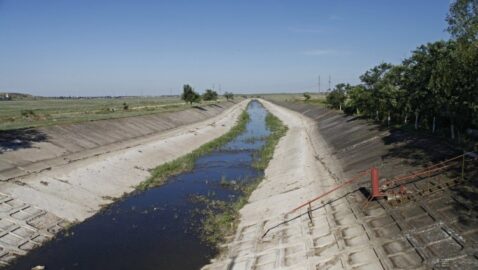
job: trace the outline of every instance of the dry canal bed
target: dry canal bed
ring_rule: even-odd
[[[242,191],[230,187],[230,183],[252,181],[262,176],[262,171],[253,167],[254,155],[262,147],[269,132],[266,127],[265,119],[267,112],[259,102],[252,101],[247,110],[251,118],[244,132],[218,150],[200,157],[196,162],[193,170],[170,178],[164,185],[141,192],[137,192],[113,204],[98,214],[71,228],[50,242],[14,262],[8,269],[29,269],[37,265],[42,265],[49,269],[196,269],[207,263],[217,252],[216,248],[206,243],[201,237],[201,223],[203,218],[199,213],[209,206],[192,198],[203,195],[210,199],[231,202],[236,200]]]

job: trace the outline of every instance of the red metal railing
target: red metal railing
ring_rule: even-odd
[[[422,169],[410,172],[404,175],[398,176],[380,183],[379,176],[379,171],[375,166],[369,169],[361,172],[349,179],[327,191],[287,212],[289,214],[294,212],[318,200],[348,185],[349,185],[367,175],[370,175],[371,183],[371,194],[368,200],[371,200],[387,196],[386,190],[390,188],[396,187],[405,183],[416,179],[420,177],[429,177],[437,173],[440,173],[456,165],[456,163],[451,163],[461,158],[463,159],[462,168],[462,175],[463,173],[465,155],[472,155],[469,153],[465,153],[465,154],[457,156]],[[401,187],[401,190],[404,191],[405,187]]]
[[[385,180],[380,184],[378,168],[373,167],[367,170],[357,173],[356,175],[340,184],[312,199],[298,206],[286,213],[288,215],[306,206],[308,206],[307,212],[288,219],[267,229],[262,237],[265,237],[271,230],[298,218],[305,214],[308,214],[310,219],[312,219],[311,212],[322,207],[318,207],[312,210],[312,203],[336,191],[357,181],[365,176],[370,175],[371,186],[371,192],[369,196],[362,206],[365,207],[371,201],[380,197],[395,196],[405,196],[409,193],[405,185],[420,177],[427,178],[443,172],[457,165],[457,163],[451,163],[461,158],[461,180],[464,180],[465,156],[467,156],[475,160],[478,160],[478,153],[470,152],[449,159],[416,171],[410,172],[404,175],[398,176],[388,180]],[[450,186],[446,182],[446,186]],[[398,188],[398,190],[391,190]]]
[[[305,206],[309,205],[313,202],[318,200],[339,189],[352,183],[358,180],[362,177],[367,175],[368,173],[368,171],[364,171],[358,174],[346,181],[341,184],[338,185],[326,192],[325,192],[318,196],[302,204],[288,212],[286,213],[288,214],[292,213]]]
[[[439,172],[450,168],[456,164],[451,163],[451,162],[459,159],[464,158],[465,154],[463,154],[438,163],[427,167],[426,168],[407,173],[407,174],[395,177],[391,179],[387,180],[382,183],[382,187],[387,188],[399,184],[403,182],[408,181],[424,176],[429,176],[434,173],[438,173]]]

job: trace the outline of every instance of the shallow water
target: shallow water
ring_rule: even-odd
[[[105,210],[82,223],[70,229],[68,235],[62,235],[20,259],[7,269],[28,269],[37,265],[45,265],[47,270],[60,269],[156,269],[197,269],[206,264],[216,254],[216,250],[200,240],[200,217],[195,213],[206,206],[190,199],[195,195],[205,195],[211,198],[229,201],[238,197],[239,192],[220,185],[220,181],[250,181],[262,175],[262,172],[252,167],[255,152],[263,146],[265,137],[269,134],[265,124],[266,111],[258,101],[252,101],[248,107],[250,120],[244,132],[218,150],[203,156],[197,160],[193,170],[170,178],[164,185],[131,195],[111,205]]]

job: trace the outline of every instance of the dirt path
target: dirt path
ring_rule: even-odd
[[[334,194],[326,199],[336,199],[336,201],[319,210],[313,212],[311,218],[306,214],[271,231],[263,238],[263,234],[271,227],[298,214],[305,213],[305,209],[288,216],[288,211],[327,190],[336,183],[319,159],[327,158],[324,144],[320,140],[312,120],[297,113],[266,101],[261,101],[269,111],[281,119],[289,128],[288,133],[282,138],[277,147],[274,156],[265,172],[265,179],[252,194],[248,203],[240,212],[241,218],[236,235],[227,246],[227,252],[203,269],[356,269],[379,269],[383,268],[364,228],[346,199],[339,196],[342,194]]]
[[[0,264],[5,263],[19,255],[22,255],[51,237],[69,222],[75,222],[82,221],[96,213],[103,206],[112,202],[114,198],[121,197],[124,193],[131,192],[135,186],[147,178],[150,174],[148,170],[186,154],[206,143],[224,134],[235,124],[238,117],[248,102],[242,101],[214,117],[198,123],[184,126],[144,139],[138,139],[137,144],[130,147],[101,154],[56,167],[23,177],[19,177],[7,182],[0,183],[0,248]]]

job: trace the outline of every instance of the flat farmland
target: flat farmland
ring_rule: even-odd
[[[311,98],[306,101],[303,93],[278,93],[264,94],[260,94],[258,95],[266,99],[277,102],[304,102],[308,104],[314,104],[318,105],[325,104],[326,98],[326,93],[316,93],[306,92],[310,97]]]
[[[60,124],[71,123],[136,116],[168,111],[175,111],[185,109],[191,107],[189,104],[185,104],[179,97],[125,97],[121,98],[96,98],[74,99],[55,99],[44,98],[6,101],[0,101],[0,130],[8,130],[24,128],[46,126]],[[209,104],[203,101],[202,104]]]

